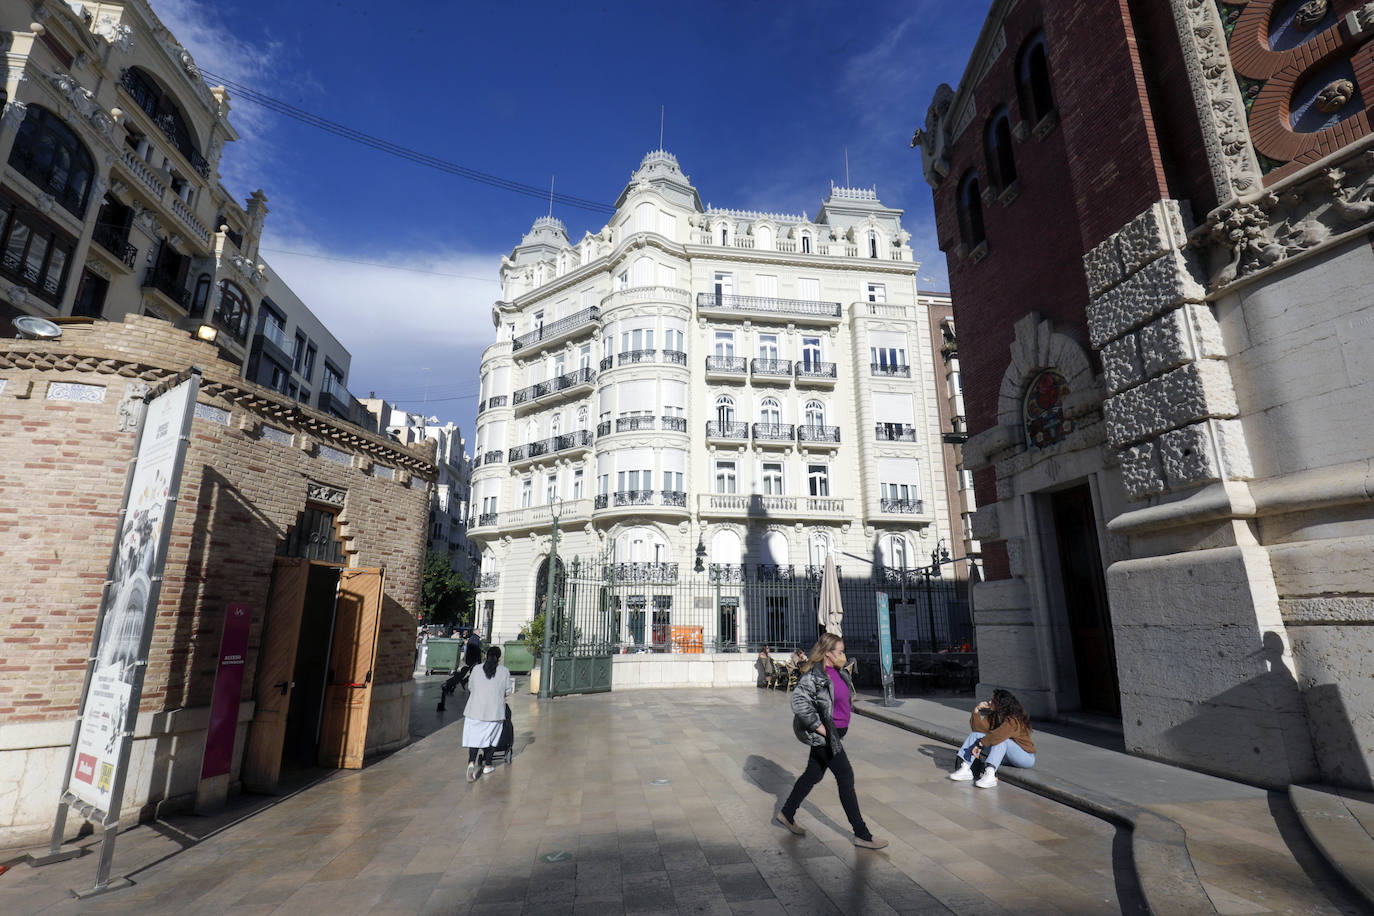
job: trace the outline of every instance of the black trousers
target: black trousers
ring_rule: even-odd
[[[834,775],[838,788],[840,800],[853,832],[858,838],[867,840],[872,838],[859,809],[853,770],[845,752],[832,753],[827,745],[811,748],[806,768],[796,782],[781,810],[789,821],[794,821],[798,809],[809,793],[822,779],[827,768]],[[837,730],[841,739],[847,731],[847,727]]]
[[[494,748],[490,747],[482,748],[468,748],[470,764],[476,762],[480,750],[482,754],[482,761],[483,765],[490,765],[494,752]]]

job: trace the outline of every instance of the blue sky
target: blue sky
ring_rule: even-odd
[[[486,3],[385,5],[360,2],[281,4],[252,0],[153,0],[155,10],[203,68],[332,120],[468,167],[542,187],[555,175],[557,191],[612,203],[644,153],[658,145],[660,105],[665,109],[664,147],[675,153],[705,201],[719,206],[814,214],[831,181],[844,182],[847,149],[851,185],[876,187],[885,204],[903,208],[926,288],[947,289],[943,254],[935,248],[930,197],[910,138],[939,82],[956,84],[991,1],[840,2],[647,4]],[[479,352],[494,338],[489,317],[499,260],[548,204],[448,175],[364,148],[268,112],[231,95],[231,120],[244,137],[225,151],[221,177],[237,198],[262,187],[270,200],[264,256],[353,353],[349,389],[363,397],[371,390],[419,411],[428,389],[428,412],[472,430]],[[555,204],[573,239],[604,226],[605,216]],[[401,271],[324,259],[354,259],[414,269]]]

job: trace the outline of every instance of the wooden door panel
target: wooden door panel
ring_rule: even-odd
[[[375,661],[380,625],[385,569],[348,569],[341,572],[319,748],[319,765],[328,767],[361,768],[364,754]]]
[[[245,789],[258,792],[274,792],[279,777],[290,696],[303,610],[309,576],[309,562],[302,558],[278,557],[275,562],[255,685],[255,713],[249,729],[241,776]]]

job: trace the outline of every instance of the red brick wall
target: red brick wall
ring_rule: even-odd
[[[273,561],[278,544],[305,505],[308,480],[347,490],[342,520],[350,566],[386,566],[385,604],[374,681],[383,684],[410,678],[425,540],[432,447],[403,448],[237,379],[234,367],[216,359],[216,350],[155,319],[131,318],[124,323],[68,327],[60,342],[0,340],[0,420],[7,433],[0,442],[0,574],[9,585],[0,593],[0,717],[9,722],[69,719],[75,714],[134,438],[133,433],[116,431],[118,406],[129,384],[196,363],[206,370],[200,403],[230,411],[230,425],[194,419],[156,619],[142,709],[152,711],[207,705],[210,700],[225,609],[230,603],[248,603],[254,612],[243,699],[251,698]],[[48,385],[56,381],[106,387],[103,404],[47,400]],[[307,450],[320,442],[353,456],[349,466],[325,460]],[[296,435],[292,446],[260,438],[257,430],[263,422]],[[391,481],[369,473],[373,461],[397,468]]]

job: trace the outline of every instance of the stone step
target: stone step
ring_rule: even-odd
[[[1306,832],[1327,860],[1370,905],[1374,908],[1374,794],[1317,785],[1307,786],[1294,785],[1289,788],[1290,800]]]

